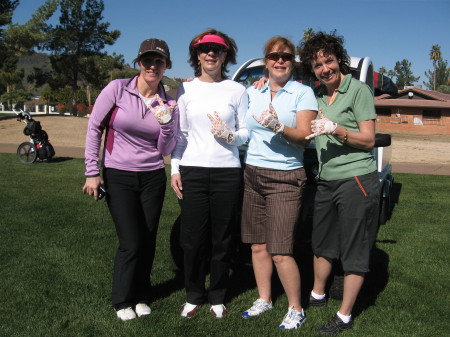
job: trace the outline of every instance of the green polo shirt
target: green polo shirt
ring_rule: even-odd
[[[316,94],[319,107],[327,118],[350,130],[359,132],[358,122],[376,119],[373,94],[369,87],[361,81],[354,79],[350,74],[345,76],[338,89],[337,95],[334,101],[329,105],[325,87],[321,86],[316,89]],[[361,150],[342,143],[338,138],[331,135],[321,135],[316,138],[316,147],[319,163],[319,178],[327,181],[347,178],[366,174],[374,172],[377,168],[374,158],[370,151]]]

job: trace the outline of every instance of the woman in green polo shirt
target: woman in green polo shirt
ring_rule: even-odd
[[[343,38],[335,35],[320,32],[302,43],[300,55],[304,74],[318,79],[322,83],[315,91],[319,107],[319,117],[311,123],[313,133],[309,138],[315,138],[319,164],[312,242],[314,257],[314,285],[310,299],[310,305],[320,306],[326,304],[325,284],[331,271],[333,259],[340,259],[345,273],[343,299],[339,310],[330,321],[316,330],[320,333],[326,335],[336,334],[344,330],[351,329],[353,324],[351,314],[353,306],[363,283],[365,273],[369,271],[369,257],[377,232],[380,189],[375,161],[371,153],[375,140],[375,112],[372,92],[367,85],[353,78],[350,72],[350,60],[343,46]]]

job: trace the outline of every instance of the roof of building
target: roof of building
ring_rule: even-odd
[[[408,107],[431,108],[450,108],[450,94],[441,93],[436,91],[426,90],[414,87],[410,87],[399,91],[397,95],[393,95],[385,94],[375,97],[374,101],[376,107],[386,107],[390,106],[395,107]]]

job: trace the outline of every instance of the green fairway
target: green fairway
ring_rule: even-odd
[[[230,283],[229,315],[223,319],[214,319],[206,305],[192,320],[179,317],[179,308],[185,301],[182,278],[171,258],[169,241],[171,228],[180,211],[173,191],[168,187],[158,235],[157,250],[152,276],[155,298],[151,304],[152,315],[127,322],[118,321],[110,304],[110,296],[113,262],[117,241],[114,227],[104,201],[97,202],[80,192],[84,182],[84,162],[78,159],[56,157],[51,163],[21,164],[14,154],[0,154],[0,206],[0,336],[185,336],[318,336],[313,330],[330,318],[339,309],[339,301],[331,300],[325,308],[306,308],[307,318],[305,324],[296,332],[279,331],[278,326],[287,310],[287,300],[276,281],[274,293],[275,308],[261,317],[245,320],[239,316],[241,312],[251,306],[257,295],[252,269],[247,267],[235,268]],[[448,199],[450,188],[450,176],[395,174],[395,188],[399,195],[392,217],[380,230],[372,262],[372,268],[356,307],[354,329],[341,336],[447,336],[450,329],[450,265],[449,250],[450,209]],[[299,257],[304,286],[303,296],[306,300],[311,282],[310,255]]]

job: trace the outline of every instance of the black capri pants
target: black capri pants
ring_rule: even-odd
[[[351,272],[364,273],[369,271],[370,252],[375,241],[378,229],[378,211],[380,196],[380,185],[377,171],[369,174],[331,181],[318,180],[315,200],[312,239],[312,244],[314,255],[331,259],[340,259],[345,272]]]

